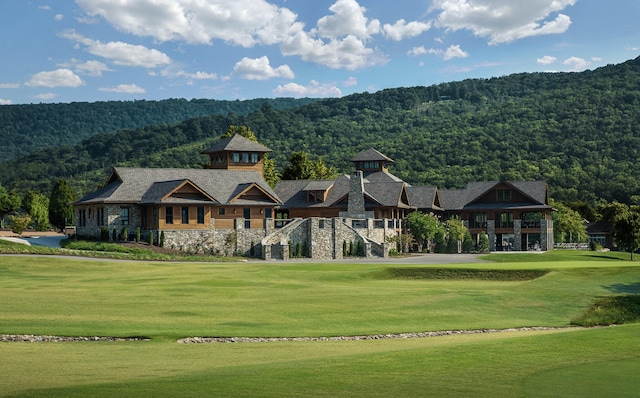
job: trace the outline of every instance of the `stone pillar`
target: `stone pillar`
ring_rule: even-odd
[[[489,239],[489,251],[495,251],[496,249],[495,241],[496,237],[495,230],[495,220],[487,220],[487,232]]]
[[[364,215],[365,211],[364,200],[364,189],[363,172],[360,170],[356,170],[351,176],[350,185],[350,189],[348,199],[348,213],[351,215],[360,214]]]
[[[267,244],[266,247],[264,244],[262,247],[262,258],[265,260],[270,260],[272,259],[271,250],[271,245]]]
[[[554,246],[554,242],[553,237],[554,233],[553,228],[553,220],[542,219],[540,222],[540,233],[541,237],[540,241],[541,249],[542,251],[546,251],[553,250]]]
[[[519,220],[514,220],[514,247],[515,245],[514,251],[521,251],[522,249],[522,232],[521,234],[522,228],[522,220],[517,219]]]
[[[365,258],[372,258],[372,246],[370,242],[367,241],[363,243],[364,245],[364,254]]]

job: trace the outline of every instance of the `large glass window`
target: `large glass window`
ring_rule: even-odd
[[[259,157],[257,153],[251,153],[251,163],[257,163],[259,159]]]
[[[189,224],[189,208],[187,207],[182,207],[181,212],[181,220],[182,224]]]
[[[512,228],[514,225],[514,217],[513,212],[504,212],[502,213],[497,213],[496,216],[496,227],[499,228]]]
[[[235,163],[239,163],[240,161],[240,153],[236,152],[232,154],[232,161]]]
[[[471,212],[469,215],[469,228],[477,228],[475,229],[483,228],[487,228],[487,217],[486,213],[477,213]]]
[[[127,207],[123,207],[122,209],[121,207],[121,221],[122,225],[129,225],[130,210],[131,209]]]
[[[199,206],[198,208],[197,206],[197,223],[200,224],[204,224],[205,220],[205,213],[204,208],[203,206]]]
[[[168,224],[173,224],[173,207],[171,206],[167,206],[165,209],[165,223]]]

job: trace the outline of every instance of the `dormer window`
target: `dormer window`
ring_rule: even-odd
[[[496,196],[497,201],[502,201],[500,202],[506,201],[510,201],[511,199],[511,190],[509,189],[497,189],[496,192]]]

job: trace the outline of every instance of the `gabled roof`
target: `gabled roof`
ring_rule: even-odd
[[[272,152],[272,150],[263,145],[248,139],[240,135],[236,134],[229,138],[223,139],[214,144],[211,148],[200,153],[207,154],[226,151],[260,152],[263,153]]]
[[[521,209],[546,207],[550,208],[547,203],[547,185],[545,181],[519,181],[515,182],[507,181],[487,181],[483,182],[472,182],[468,184],[466,189],[439,190],[442,207],[447,210],[479,209],[496,207],[497,203],[473,203],[492,190],[502,184],[504,184],[520,192],[528,201],[520,203],[508,202],[500,202],[498,207],[503,208],[517,208]]]
[[[241,192],[237,188],[243,184],[248,184],[244,187],[254,184],[267,194],[267,200],[274,204],[282,203],[274,192],[256,171],[242,170],[210,169],[177,169],[155,168],[133,168],[119,167],[114,169],[108,180],[108,184],[100,190],[86,195],[74,204],[109,203],[140,203],[143,199],[148,200],[155,199],[184,185],[186,179],[207,197],[220,204],[230,204],[231,199],[236,199]],[[261,200],[249,201],[254,204],[261,204]]]
[[[144,204],[175,203],[210,203],[208,204],[218,203],[217,201],[197,186],[187,179],[182,180],[166,181],[153,183],[143,195],[139,203]],[[171,196],[179,193],[180,189],[186,186],[190,186],[197,192],[194,196],[192,193],[189,197]]]
[[[441,206],[439,194],[437,187],[433,186],[408,186],[407,189],[410,205],[420,210],[443,210]]]
[[[361,152],[350,159],[348,159],[352,162],[365,161],[377,161],[394,162],[392,159],[381,153],[373,148],[370,148],[362,152]]]

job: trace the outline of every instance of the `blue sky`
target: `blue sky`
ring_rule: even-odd
[[[435,84],[472,78],[487,78],[521,72],[554,71],[581,71],[636,58],[640,51],[640,2],[633,0],[335,0],[0,0],[0,104],[44,103],[177,98],[246,99],[265,97],[337,97],[365,91],[374,92],[385,88]]]

